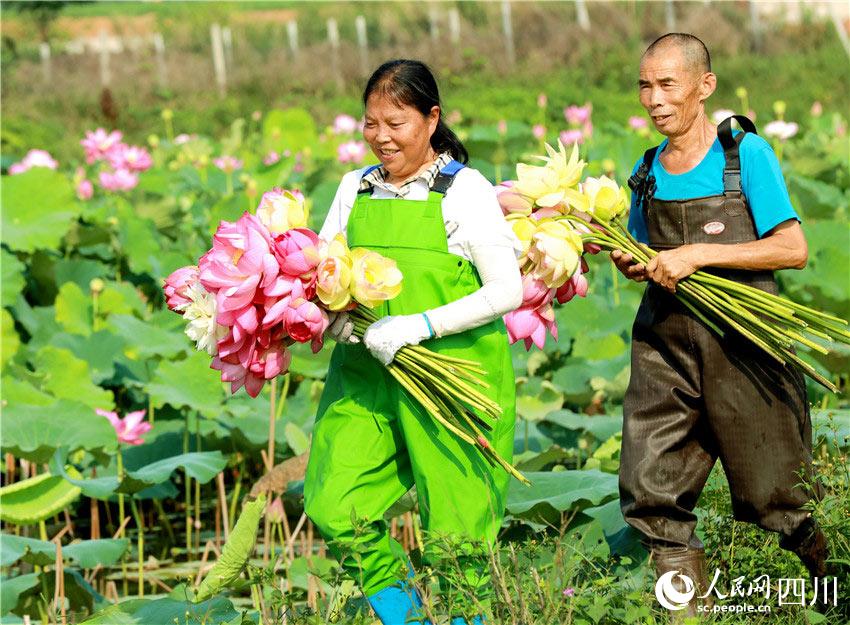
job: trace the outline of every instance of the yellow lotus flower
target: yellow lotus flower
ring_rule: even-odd
[[[255,214],[272,234],[280,234],[292,228],[307,227],[309,212],[303,195],[297,190],[293,192],[275,187],[273,191],[264,193]]]
[[[351,272],[352,262],[349,249],[344,235],[338,233],[329,243],[321,239],[318,250],[320,260],[317,271],[316,293],[320,300],[331,310],[342,310],[351,302]]]
[[[400,293],[402,288],[402,275],[394,260],[383,257],[379,253],[363,248],[356,248],[350,252],[352,274],[350,284],[350,292],[354,299],[359,303],[372,309],[382,301],[392,299]]]
[[[563,285],[575,272],[579,265],[581,255],[583,248],[581,237],[566,220],[542,219],[538,225],[533,237],[533,242],[528,251],[528,257],[534,264],[533,274],[535,278],[542,280],[548,288],[557,288]]]
[[[536,157],[546,162],[545,166],[534,166],[523,164],[517,164],[517,174],[518,180],[513,191],[534,199],[537,206],[547,208],[556,208],[563,213],[568,212],[570,206],[576,207],[581,203],[580,194],[576,188],[586,163],[578,158],[578,147],[575,143],[568,160],[565,145],[559,139],[559,150],[555,151],[550,145],[545,144],[548,155]]]
[[[607,221],[617,216],[624,211],[628,203],[628,199],[623,188],[619,187],[616,182],[603,175],[598,178],[588,177],[581,185],[582,194],[587,204],[586,212],[591,212],[601,219]]]

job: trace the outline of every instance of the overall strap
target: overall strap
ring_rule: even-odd
[[[659,146],[655,146],[645,152],[643,160],[638,169],[628,180],[628,186],[636,196],[636,206],[645,213],[646,205],[652,197],[656,188],[655,176],[648,175]]]
[[[725,165],[723,174],[724,190],[724,195],[740,196],[742,194],[741,173],[739,150],[740,144],[748,132],[757,134],[756,128],[752,121],[743,115],[733,115],[722,121],[718,126],[718,138],[724,150]],[[732,134],[731,123],[733,119],[737,120],[743,131],[736,135]]]
[[[466,167],[465,165],[455,160],[452,160],[444,167],[440,171],[435,178],[431,188],[431,193],[438,193],[444,195],[453,182],[456,175],[460,170]]]
[[[367,168],[363,173],[361,177],[361,180],[366,176],[376,169],[380,168],[380,165],[374,165]],[[371,193],[372,187],[371,185],[364,188],[358,190],[358,195],[364,193]]]

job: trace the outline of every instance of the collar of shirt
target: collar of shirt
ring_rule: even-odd
[[[400,198],[405,198],[408,194],[412,184],[418,180],[423,180],[430,190],[438,173],[442,169],[453,159],[449,152],[442,152],[432,165],[421,173],[408,179],[399,187],[385,181],[387,173],[386,169],[382,166],[378,167],[370,172],[361,179],[360,190],[364,190],[373,187],[378,187],[395,194]]]

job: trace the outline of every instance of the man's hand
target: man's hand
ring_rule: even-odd
[[[647,280],[646,269],[644,265],[634,262],[631,253],[624,253],[619,250],[613,250],[610,255],[611,259],[619,270],[626,278],[639,282]]]
[[[674,249],[661,251],[646,264],[646,276],[671,293],[675,293],[677,283],[701,268],[703,265],[698,261],[697,245],[684,245]]]

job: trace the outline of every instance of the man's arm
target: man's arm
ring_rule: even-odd
[[[772,228],[764,237],[756,241],[731,245],[717,244],[697,244],[685,245],[675,249],[662,251],[648,262],[645,268],[646,277],[656,282],[670,292],[674,292],[678,281],[706,266],[756,271],[805,268],[808,257],[808,250],[806,240],[800,224],[794,219],[789,219]]]

